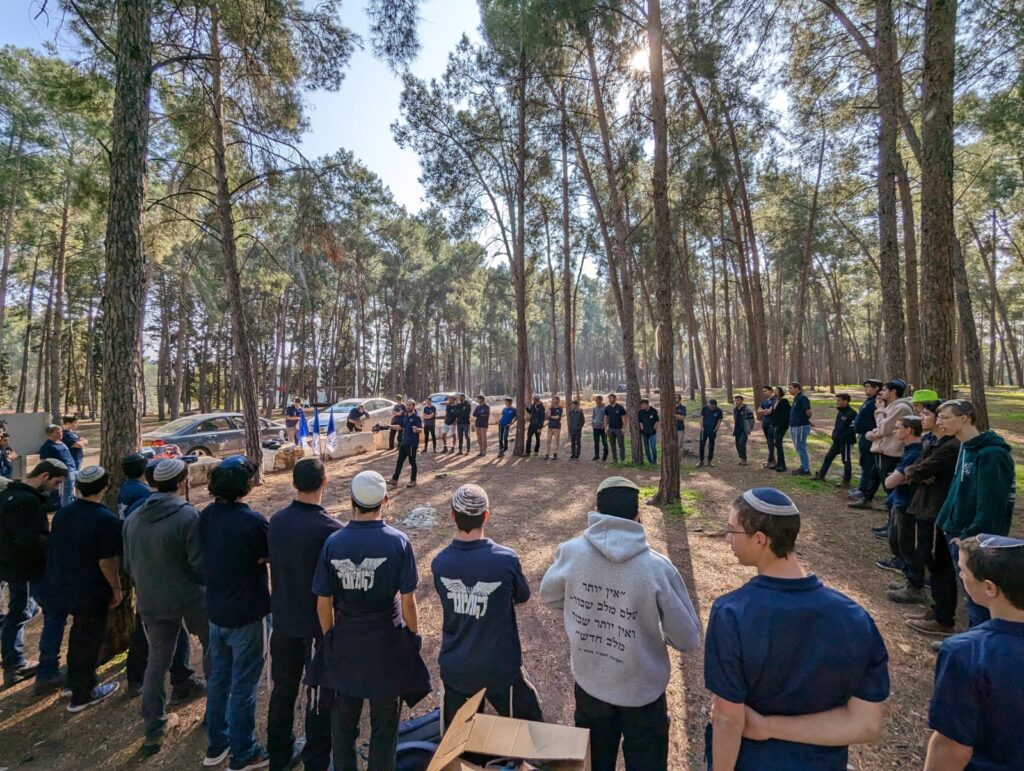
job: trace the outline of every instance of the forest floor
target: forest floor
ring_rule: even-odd
[[[722,535],[732,498],[749,487],[777,485],[793,497],[804,516],[797,551],[806,568],[863,605],[873,616],[889,648],[892,691],[884,736],[880,744],[851,749],[850,766],[861,771],[922,767],[928,732],[926,721],[935,662],[928,641],[905,627],[901,615],[910,608],[886,601],[886,584],[895,576],[874,568],[874,560],[887,555],[886,545],[872,537],[869,528],[885,521],[883,512],[849,510],[845,493],[832,485],[842,471],[833,466],[829,484],[773,473],[760,467],[766,457],[763,436],[757,432],[750,443],[750,466],[738,467],[730,436],[721,436],[713,468],[696,468],[694,457],[683,460],[683,501],[664,510],[644,504],[642,514],[652,546],[666,554],[682,573],[703,626],[714,598],[745,583],[753,573],[736,562]],[[421,454],[419,487],[394,491],[387,517],[412,537],[420,569],[419,605],[424,657],[439,687],[436,664],[442,620],[429,569],[432,558],[450,539],[453,529],[446,514],[450,496],[460,484],[473,481],[488,489],[493,511],[487,535],[517,550],[531,587],[536,591],[558,544],[584,529],[599,481],[610,474],[624,474],[645,488],[643,501],[656,490],[657,474],[653,467],[637,468],[592,462],[589,430],[584,433],[584,460],[569,461],[567,444],[558,460],[497,458],[493,449],[487,457]],[[30,681],[0,692],[0,771],[7,768],[65,771],[91,769],[180,769],[198,766],[205,749],[202,700],[173,709],[180,718],[159,755],[145,760],[137,755],[143,736],[138,702],[120,692],[105,703],[78,715],[69,715],[59,697],[35,698]],[[567,642],[560,617],[534,599],[518,610],[525,664],[538,688],[547,721],[571,724],[573,706]],[[670,768],[703,769],[703,734],[710,697],[703,684],[703,651],[672,655],[673,673],[667,696],[672,719]],[[330,514],[347,517],[347,484],[352,475],[368,467],[390,476],[396,454],[382,452],[329,463],[330,480],[324,502]],[[1024,393],[1002,390],[990,395],[994,427],[1017,449],[1018,475],[1024,463]],[[250,496],[250,505],[268,515],[291,501],[290,474],[278,472]],[[261,682],[257,715],[257,733],[264,738],[268,693],[265,679]],[[833,412],[821,394],[814,400],[820,429],[831,425]],[[104,665],[101,678],[123,678],[124,655]],[[435,507],[437,518],[405,518],[417,505]],[[40,625],[38,617],[28,625],[28,649],[35,651]],[[437,691],[413,710],[418,715],[437,704]],[[812,463],[821,463],[823,439],[812,441]],[[687,448],[696,451],[697,425],[691,418]],[[200,507],[208,499],[204,490],[192,496]],[[1022,531],[1019,515],[1014,532]]]

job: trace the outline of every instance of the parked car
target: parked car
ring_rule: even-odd
[[[435,418],[442,421],[446,413],[447,401],[451,394],[448,392],[431,394],[428,399],[437,410]]]
[[[335,415],[336,426],[339,419],[343,420],[347,419],[349,412],[355,407],[361,404],[368,414],[367,428],[378,422],[390,423],[392,410],[397,402],[380,397],[357,398],[341,400],[321,413],[321,424],[330,412]]]
[[[142,434],[143,447],[159,448],[168,445],[176,445],[183,454],[190,454],[216,456],[245,452],[244,418],[241,414],[220,412],[182,417],[168,423],[158,429]],[[286,430],[283,424],[260,417],[262,439],[285,440]]]

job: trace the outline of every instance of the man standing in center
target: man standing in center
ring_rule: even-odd
[[[602,460],[607,462],[608,452],[608,441],[606,431],[606,408],[602,396],[598,394],[595,397],[595,405],[592,409],[592,414],[591,425],[593,433],[594,447],[594,461]],[[603,457],[599,456],[599,452],[603,447]]]
[[[608,398],[608,404],[605,410],[605,423],[609,441],[611,445],[613,462],[627,462],[624,437],[628,417],[626,409],[618,400],[614,393],[609,393]]]
[[[738,465],[747,465],[747,441],[753,430],[754,422],[754,415],[750,407],[744,404],[744,398],[737,393],[733,398],[734,403],[733,414],[733,428],[732,433],[738,457]]]
[[[649,399],[641,399],[637,417],[641,432],[645,455],[647,462],[653,465],[657,465],[657,427],[659,420],[659,415],[656,408],[651,405]]]
[[[283,771],[291,767],[296,744],[293,730],[295,705],[303,673],[322,634],[316,609],[316,597],[312,591],[312,581],[323,545],[327,538],[341,528],[341,524],[327,513],[321,505],[327,479],[324,463],[319,458],[306,458],[297,462],[292,470],[296,497],[290,505],[274,514],[270,519],[268,537],[272,585],[271,606],[273,621],[270,643],[273,689],[270,699],[267,726],[268,748],[271,771]],[[327,711],[317,711],[310,700],[304,715],[306,741],[301,753],[307,771],[326,771],[330,762],[330,720]]]
[[[411,479],[407,487],[412,488],[417,485],[417,466],[416,457],[419,444],[419,436],[422,431],[422,421],[416,410],[416,402],[411,399],[406,402],[405,408],[406,412],[401,416],[399,450],[398,456],[394,473],[391,479],[391,485],[397,485],[404,462],[408,458],[411,470]]]
[[[455,407],[456,417],[456,429],[458,440],[459,455],[463,454],[463,439],[465,439],[465,454],[469,454],[471,450],[471,445],[470,422],[472,408],[464,393],[460,393]]]
[[[669,723],[665,693],[671,670],[666,644],[680,651],[694,650],[699,644],[700,625],[681,577],[668,558],[650,548],[639,514],[639,487],[623,477],[610,477],[598,485],[596,511],[589,513],[589,527],[580,536],[558,546],[553,563],[544,576],[540,590],[543,603],[562,611],[570,646],[571,667],[575,683],[575,726],[591,730],[592,771],[614,771],[621,742],[627,771],[660,771],[668,767]]]
[[[478,455],[483,457],[486,453],[487,445],[487,434],[489,425],[490,407],[486,402],[486,398],[483,394],[479,394],[477,398],[477,403],[473,411],[474,423],[478,444]]]
[[[418,618],[415,594],[418,578],[415,556],[408,536],[384,523],[382,508],[388,500],[385,479],[375,471],[362,471],[350,481],[353,520],[326,539],[311,584],[317,598],[317,612],[324,637],[308,669],[306,683],[314,688],[319,709],[330,709],[333,764],[335,771],[357,771],[356,743],[364,701],[368,700],[371,726],[368,770],[394,769],[401,702],[413,706],[431,691],[430,676],[419,654]]]
[[[848,505],[852,508],[870,508],[875,494],[887,476],[894,471],[903,453],[903,445],[896,435],[896,425],[899,418],[913,415],[911,399],[902,397],[907,386],[903,380],[894,379],[882,386],[875,401],[875,428],[866,435],[871,442],[871,451],[877,463],[877,475],[871,479],[869,486],[865,489],[863,497]]]
[[[515,552],[484,537],[484,529],[490,515],[489,499],[484,489],[472,483],[458,487],[452,499],[451,517],[457,528],[455,539],[434,558],[431,568],[443,612],[442,642],[439,657],[441,679],[444,684],[443,701],[444,725],[448,726],[458,709],[481,688],[486,689],[486,699],[500,715],[540,722],[543,718],[536,690],[525,674],[514,605],[529,601],[530,590]]]
[[[545,459],[552,457],[557,460],[560,441],[561,425],[562,417],[564,413],[564,409],[561,405],[560,396],[554,395],[551,400],[551,404],[548,411],[548,424],[547,439]]]

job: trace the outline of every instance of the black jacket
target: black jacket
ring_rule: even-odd
[[[44,508],[46,496],[38,492],[31,486],[18,480],[10,483],[0,495],[0,580],[19,582],[39,580],[45,575],[47,541],[49,534],[49,524]]]
[[[545,417],[546,413],[546,409],[542,402],[539,404],[532,404],[526,407],[526,412],[530,415],[529,426],[538,429],[543,427]]]
[[[853,427],[856,434],[864,435],[876,428],[875,412],[876,408],[876,402],[875,397],[870,397],[865,400],[860,408],[854,421]]]
[[[847,406],[843,408],[838,409],[831,438],[835,442],[843,444],[852,444],[856,439],[856,432],[854,429],[854,424],[857,417],[857,412],[852,408]]]
[[[960,442],[953,436],[943,436],[936,444],[925,440],[919,459],[904,470],[908,483],[916,485],[913,497],[907,511],[916,517],[933,521],[946,500],[956,469],[960,447]]]
[[[566,413],[568,425],[568,429],[571,434],[576,434],[581,433],[584,427],[585,417],[582,410],[570,410]]]
[[[466,401],[458,402],[451,408],[448,409],[453,412],[454,412],[457,424],[469,425],[471,414],[471,408],[470,403],[467,399]]]
[[[770,416],[772,426],[778,431],[785,432],[789,427],[789,419],[791,406],[788,400],[783,396],[776,404]]]

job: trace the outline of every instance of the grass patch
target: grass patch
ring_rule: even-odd
[[[815,495],[831,495],[834,491],[832,482],[821,482],[807,476],[793,476],[788,472],[777,474],[771,485],[785,492],[796,492]]]
[[[702,493],[698,490],[687,488],[681,488],[679,501],[665,505],[658,505],[665,516],[669,518],[684,519],[698,514],[697,506],[703,499]],[[640,487],[640,496],[642,500],[649,500],[658,494],[658,485]]]

